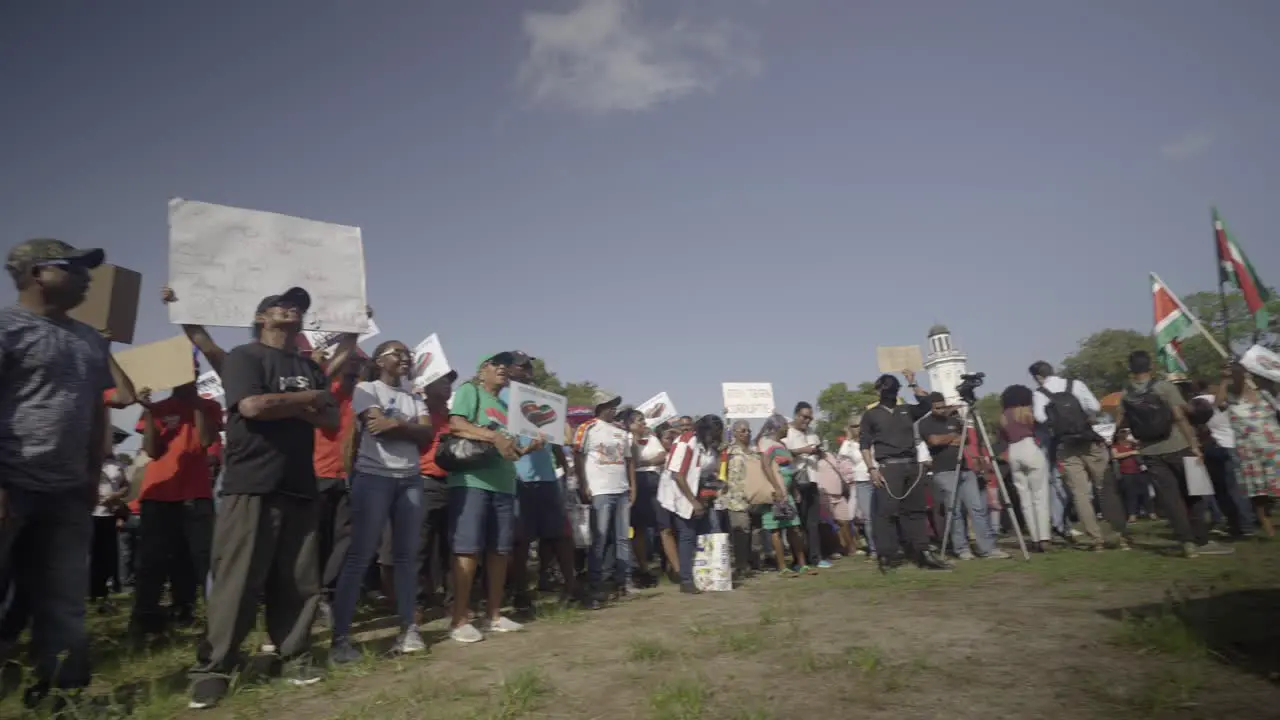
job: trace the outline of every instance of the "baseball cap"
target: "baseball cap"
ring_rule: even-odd
[[[300,312],[305,313],[309,310],[311,299],[307,291],[299,287],[291,287],[282,294],[265,296],[257,306],[256,314],[260,314],[269,308],[285,305],[296,307]]]
[[[520,366],[531,364],[536,358],[522,351],[516,350],[510,352],[512,359],[511,365]]]
[[[489,364],[511,366],[514,362],[514,357],[512,351],[502,351],[491,356],[485,358],[481,360],[477,367],[478,370]]]
[[[9,253],[6,265],[13,271],[19,274],[25,274],[37,265],[68,265],[91,269],[98,267],[104,261],[105,255],[103,249],[79,249],[59,240],[48,238],[38,238],[25,241],[13,247]]]
[[[621,396],[606,390],[600,389],[595,389],[593,396],[593,407],[598,408],[608,405],[621,403]]]

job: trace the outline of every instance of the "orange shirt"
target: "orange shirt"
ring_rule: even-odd
[[[165,449],[160,457],[154,458],[146,467],[139,496],[133,504],[136,513],[138,501],[150,500],[170,502],[212,498],[213,482],[208,464],[208,451],[201,443],[195,424],[195,412],[200,408],[214,433],[222,428],[222,407],[215,401],[198,397],[193,403],[171,397],[153,404],[150,417],[156,428],[160,445]],[[136,427],[137,432],[145,433],[145,422],[141,417]]]
[[[444,479],[449,474],[435,464],[435,456],[442,436],[448,432],[449,422],[449,413],[446,409],[441,412],[429,412],[434,432],[432,439],[420,457],[421,475]]]
[[[343,478],[346,474],[343,469],[343,452],[346,439],[354,424],[355,419],[351,409],[352,394],[350,390],[344,392],[342,378],[338,377],[332,381],[329,389],[338,403],[340,418],[339,428],[331,430],[316,428],[313,457],[314,470],[317,478]]]

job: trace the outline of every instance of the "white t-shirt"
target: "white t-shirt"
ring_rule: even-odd
[[[611,423],[594,420],[587,423],[579,430],[576,450],[583,454],[585,478],[592,496],[618,494],[629,492],[630,486],[626,470],[626,460],[631,455],[631,434]]]
[[[100,502],[108,496],[117,492],[124,487],[126,480],[124,465],[115,459],[108,459],[103,462],[98,491],[99,503],[94,507],[93,517],[109,517],[114,513]]]
[[[807,433],[799,431],[793,426],[789,426],[787,434],[783,442],[786,448],[792,451],[809,446],[821,446],[821,438],[815,433]],[[815,454],[808,455],[795,455],[796,470],[804,469],[808,472],[811,480],[815,478],[818,464],[818,459]]]
[[[360,421],[360,443],[354,467],[355,471],[379,476],[399,478],[412,477],[420,474],[420,449],[414,441],[386,439],[371,435]],[[378,380],[358,383],[354,389],[352,397],[352,411],[357,417],[371,408],[379,408],[385,417],[411,422],[426,414],[425,406],[418,397],[403,387],[393,387]]]
[[[675,478],[677,473],[684,471],[686,483],[691,491],[696,495],[701,474],[705,471],[718,472],[720,458],[718,453],[706,449],[694,438],[677,442],[673,447],[658,486],[657,498],[662,507],[684,519],[690,519],[693,514],[693,506],[680,490]]]
[[[661,442],[656,436],[650,435],[642,441],[637,441],[638,453],[637,471],[660,473],[663,469],[663,461],[666,451]]]
[[[1205,399],[1215,408],[1210,420],[1206,423],[1206,427],[1217,446],[1227,449],[1235,449],[1235,436],[1228,416],[1217,408],[1214,394],[1202,394],[1195,399]]]
[[[850,460],[853,465],[855,482],[870,482],[869,470],[863,457],[858,442],[847,438],[842,444],[837,454]]]

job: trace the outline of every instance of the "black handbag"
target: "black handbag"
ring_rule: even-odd
[[[493,443],[446,434],[442,436],[436,451],[435,462],[440,468],[450,473],[463,473],[488,467],[501,459],[501,455]],[[477,404],[467,420],[475,425],[479,407],[479,398],[477,395]]]

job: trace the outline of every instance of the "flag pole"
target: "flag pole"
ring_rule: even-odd
[[[1230,321],[1226,293],[1224,288],[1223,265],[1225,259],[1222,253],[1223,245],[1220,235],[1223,231],[1216,207],[1212,206],[1211,211],[1214,239],[1215,253],[1217,257],[1217,273],[1219,277],[1219,290],[1221,313],[1224,335],[1224,344],[1228,349],[1231,345]]]
[[[1205,327],[1201,322],[1198,317],[1189,310],[1182,301],[1178,294],[1171,289],[1170,286],[1163,282],[1155,272],[1149,273],[1151,280],[1167,289],[1170,295],[1178,305],[1182,312],[1186,314],[1196,328],[1206,339],[1217,352],[1219,352],[1224,359],[1230,359],[1231,355]]]

